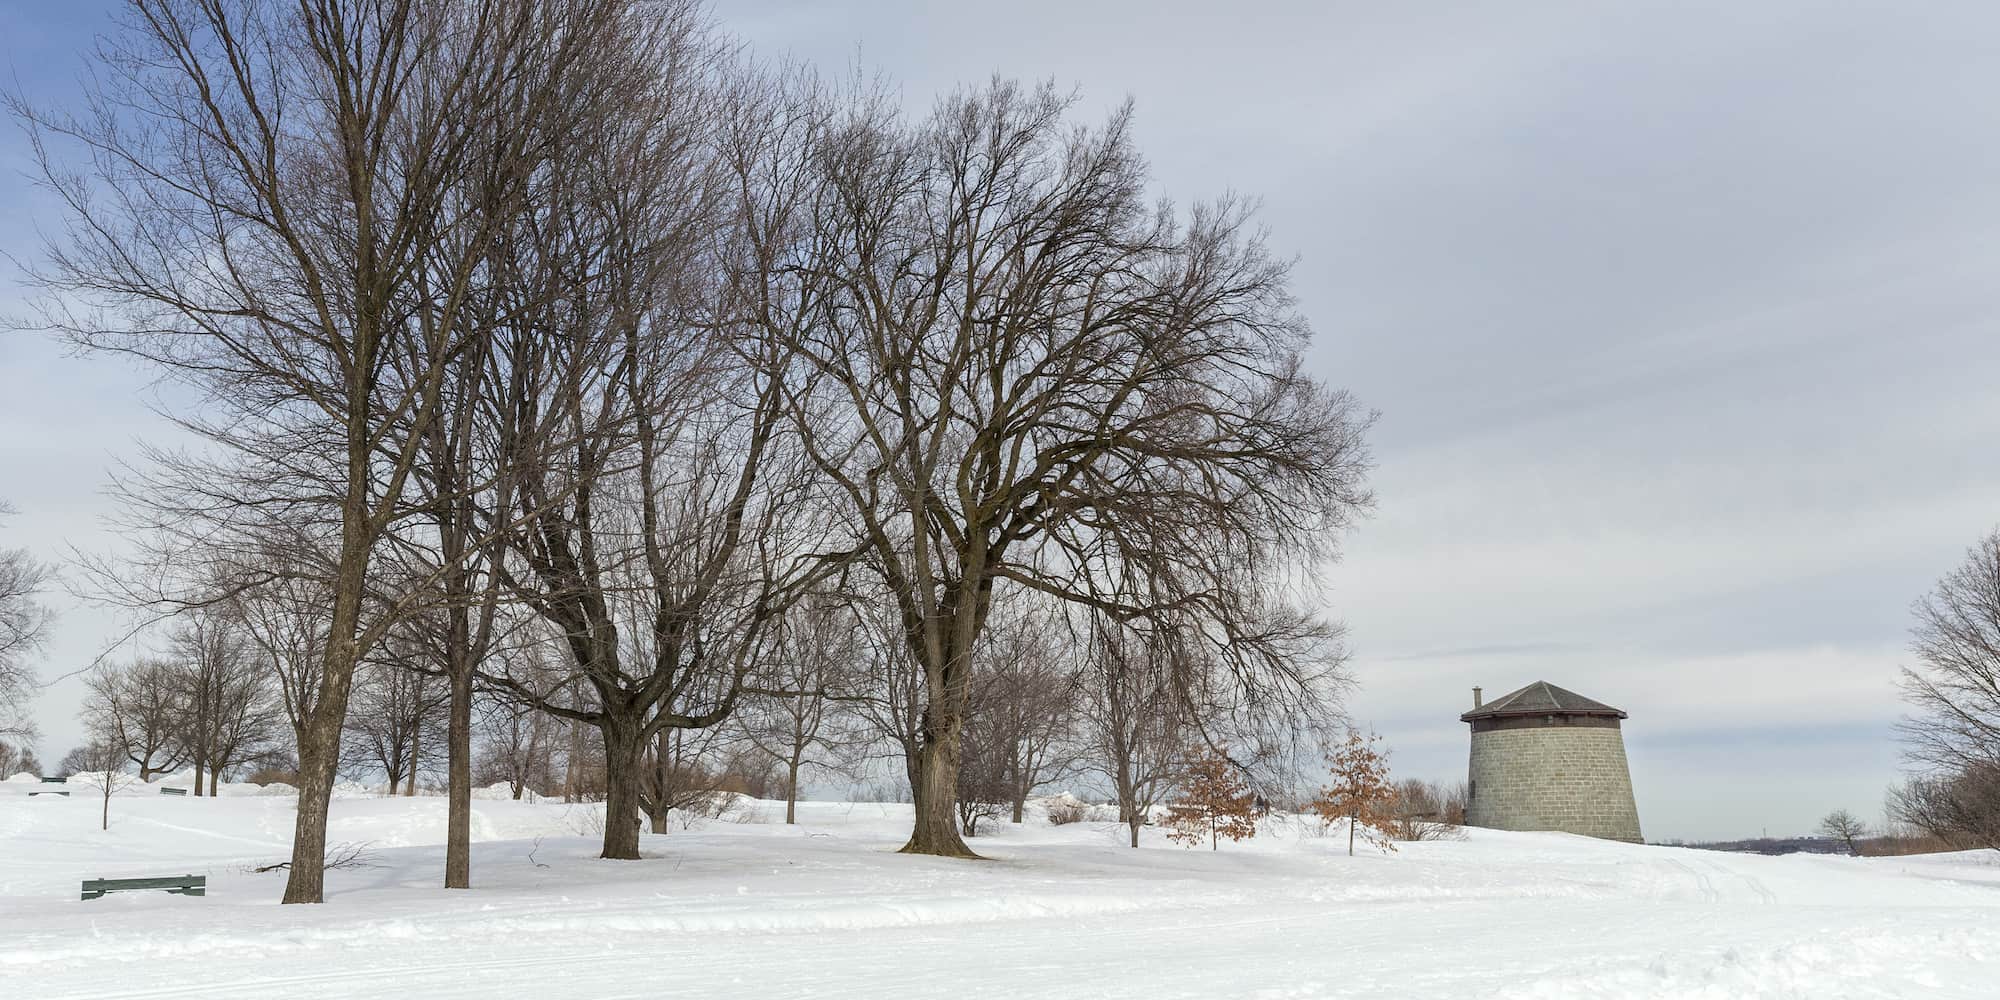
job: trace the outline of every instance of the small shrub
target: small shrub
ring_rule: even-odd
[[[1863,856],[1880,857],[1904,856],[1961,851],[1963,846],[1930,834],[1916,831],[1892,831],[1878,836],[1859,841],[1857,845],[1859,854]]]
[[[264,786],[276,783],[287,785],[295,788],[301,783],[296,770],[283,768],[261,768],[248,775],[245,779],[247,783]]]
[[[1464,840],[1465,785],[1461,784],[1451,786],[1414,779],[1407,779],[1397,785],[1393,819],[1390,832],[1395,840],[1411,841]]]
[[[600,805],[580,805],[565,809],[562,819],[564,826],[576,836],[602,837],[605,829],[605,816],[604,807]]]
[[[1053,801],[1047,808],[1048,821],[1051,825],[1060,826],[1084,822],[1088,811],[1084,803],[1073,799]]]
[[[957,809],[963,834],[967,839],[978,836],[979,824],[983,821],[997,820],[1004,810],[1001,804],[980,799],[962,798],[957,803]]]

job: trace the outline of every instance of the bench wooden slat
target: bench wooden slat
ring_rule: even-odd
[[[108,892],[140,890],[164,890],[169,892],[193,896],[205,896],[206,875],[182,875],[174,876],[116,879],[102,879],[82,880],[81,898],[87,900],[101,897]]]
[[[161,787],[159,791],[161,795],[184,796],[188,794],[188,790],[184,788],[170,787]]]

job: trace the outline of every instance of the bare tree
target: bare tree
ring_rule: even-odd
[[[906,642],[898,616],[891,603],[869,589],[857,593],[849,606],[859,625],[861,663],[857,675],[864,684],[852,697],[858,719],[870,738],[869,759],[893,758],[903,767],[906,786],[913,790],[919,778],[920,751],[923,738],[924,672]]]
[[[1462,838],[1466,792],[1464,784],[1450,785],[1430,782],[1417,778],[1409,778],[1396,783],[1393,811],[1394,815],[1392,837],[1400,841],[1425,841]]]
[[[716,765],[718,744],[725,739],[725,731],[715,727],[697,729],[670,727],[659,730],[641,756],[637,775],[639,810],[655,834],[669,833],[672,815],[677,812],[687,816],[713,815],[725,790],[727,773]],[[607,826],[619,815],[607,812]],[[637,827],[640,818],[633,815],[628,822]]]
[[[815,595],[787,613],[776,628],[767,666],[758,670],[754,682],[769,693],[754,699],[745,710],[739,728],[748,743],[782,768],[787,824],[795,823],[801,777],[810,770],[832,773],[849,773],[865,737],[848,706],[857,689],[864,655],[859,623],[841,601],[829,594]]]
[[[1904,695],[1915,712],[1898,726],[1907,759],[1919,768],[1952,774],[1969,767],[2000,766],[2000,531],[1995,531],[1969,550],[1963,563],[1939,581],[1934,590],[1916,603],[1911,647],[1922,665],[1902,670]]]
[[[2000,767],[1975,763],[1955,773],[1913,777],[1890,789],[1886,809],[1892,819],[1961,849],[1976,847],[2000,850]]]
[[[1049,748],[1065,736],[1068,704],[1067,679],[1050,677],[1030,651],[1035,643],[1024,631],[1009,630],[974,659],[977,665],[968,700],[955,793],[960,827],[966,837],[976,837],[979,821],[996,818],[1011,806],[1014,822],[1021,822],[1025,798],[1049,770]]]
[[[1138,847],[1141,828],[1149,822],[1154,808],[1177,785],[1186,766],[1185,748],[1189,742],[1188,709],[1173,681],[1172,649],[1164,643],[1152,641],[1094,615],[1087,661],[1090,680],[1084,685],[1089,699],[1084,716],[1088,744],[1087,763],[1110,782],[1118,804],[1120,821],[1128,826],[1130,847]]]
[[[238,626],[275,684],[284,714],[295,730],[302,731],[311,715],[312,697],[319,690],[326,638],[331,625],[328,613],[331,591],[321,554],[300,538],[269,537],[247,553],[256,566],[254,584],[232,588],[231,597],[221,605],[224,614]],[[238,572],[245,577],[253,574],[247,566]]]
[[[1869,831],[1866,824],[1847,810],[1840,809],[1826,815],[1820,822],[1818,830],[1821,835],[1838,841],[1845,847],[1850,855],[1859,856],[1860,852],[1858,844],[1859,840],[1868,836]]]
[[[1903,695],[1914,711],[1898,725],[1905,757],[1918,773],[1891,791],[1887,810],[1894,819],[1952,844],[2000,848],[2000,530],[1995,530],[1970,549],[1962,562],[1915,604],[1911,647],[1920,665],[1902,670]]]
[[[1026,799],[1047,784],[1068,777],[1079,765],[1078,731],[1081,687],[1078,668],[1066,645],[1071,638],[1061,626],[1060,609],[1044,607],[1029,594],[1029,600],[993,628],[993,640],[982,658],[987,664],[972,700],[976,707],[968,717],[999,758],[1012,822],[1022,823]]]
[[[116,792],[129,786],[135,779],[124,771],[128,753],[126,749],[108,740],[94,740],[70,751],[62,761],[63,772],[71,781],[99,790],[102,796],[101,815],[101,830],[108,830],[109,801]]]
[[[606,757],[598,732],[587,723],[572,719],[563,721],[568,741],[563,756],[563,800],[567,803],[606,801],[608,787]]]
[[[1302,652],[1330,636],[1312,616],[1271,614],[1279,582],[1323,555],[1367,497],[1362,490],[1364,415],[1301,372],[1298,355],[1307,331],[1288,300],[1286,267],[1263,248],[1241,203],[1198,206],[1183,226],[1172,211],[1147,206],[1145,173],[1124,110],[1096,129],[1074,127],[1064,95],[1001,82],[945,99],[927,122],[907,127],[887,100],[861,104],[825,134],[816,323],[782,324],[804,373],[786,395],[803,447],[836,489],[868,566],[896,606],[902,638],[922,671],[924,697],[914,779],[916,818],[906,852],[971,857],[958,832],[953,804],[973,668],[997,588],[1012,585],[1123,616],[1183,617],[1269,705],[1313,690],[1320,659]],[[1151,588],[1108,597],[1107,574],[1142,572]]]
[[[37,277],[52,296],[43,320],[86,346],[141,356],[200,389],[212,412],[183,422],[232,455],[233,478],[190,468],[152,500],[160,521],[225,519],[289,497],[302,520],[334,521],[328,634],[320,677],[300,733],[301,793],[285,902],[321,901],[326,814],[354,670],[389,620],[365,620],[369,568],[378,545],[406,513],[402,498],[468,331],[456,315],[481,273],[502,221],[516,212],[532,171],[494,167],[493,139],[508,145],[510,164],[532,164],[547,133],[535,127],[493,128],[496,117],[529,127],[569,84],[561,68],[595,54],[594,3],[479,0],[461,4],[392,0],[131,0],[123,30],[102,43],[82,115],[43,112],[16,98],[12,108],[29,126],[45,179],[75,220],[51,245]],[[81,148],[81,170],[52,151],[63,141]]]
[[[444,710],[451,692],[442,678],[386,660],[370,660],[360,673],[347,721],[345,743],[351,763],[380,771],[385,777],[387,794],[414,795],[419,771],[433,770],[443,746]]]
[[[52,618],[52,612],[35,599],[52,574],[52,568],[33,559],[24,548],[0,548],[0,736],[31,738],[33,729],[26,716],[26,702],[34,690],[33,657],[40,651]],[[0,518],[13,513],[13,508],[0,501]]]
[[[182,757],[195,768],[194,795],[218,794],[218,784],[231,768],[263,755],[277,743],[280,709],[272,695],[271,675],[237,623],[215,612],[196,611],[185,614],[169,638],[171,693],[180,710],[173,716]]]
[[[569,279],[562,295],[521,313],[522,329],[556,331],[508,347],[509,370],[539,390],[524,394],[506,429],[518,505],[533,515],[504,537],[509,553],[499,567],[510,595],[540,616],[568,655],[569,679],[555,684],[488,672],[485,681],[528,703],[597,729],[604,753],[607,808],[603,857],[637,858],[643,755],[660,759],[664,733],[714,727],[731,717],[776,618],[830,563],[806,558],[805,544],[820,537],[798,460],[777,438],[783,422],[774,342],[757,322],[763,285],[738,271],[768,272],[746,242],[731,199],[762,199],[762,188],[735,186],[727,169],[729,144],[754,141],[731,132],[744,118],[723,51],[695,7],[679,3],[649,9],[648,26],[596,58],[606,71],[631,70],[605,85],[619,102],[570,146],[554,198],[568,199],[554,221],[515,242],[514,251],[561,264]]]
[[[990,688],[981,680],[976,680],[968,704],[968,722],[962,735],[959,766],[954,791],[955,808],[960,829],[965,837],[977,838],[980,822],[997,819],[1002,814],[1014,791],[1009,768],[1009,745],[999,734],[996,727],[982,724],[988,717],[983,700]]]
[[[186,744],[179,738],[183,730],[178,671],[171,661],[155,657],[143,657],[127,665],[101,667],[86,680],[89,691],[83,712],[87,730],[93,734],[93,742],[105,742],[122,747],[137,769],[140,783],[150,781],[153,775],[179,768],[185,760]]]
[[[544,795],[555,786],[555,763],[558,725],[545,713],[503,698],[489,697],[482,700],[480,753],[474,768],[475,781],[482,784],[505,782],[509,787],[513,798],[519,801],[530,790]]]

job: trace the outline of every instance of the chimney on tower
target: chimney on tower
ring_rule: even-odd
[[[1474,708],[1477,709],[1483,706],[1482,688],[1478,686],[1473,687],[1474,704]]]

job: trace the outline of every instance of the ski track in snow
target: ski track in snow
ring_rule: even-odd
[[[1216,852],[1175,848],[1151,830],[1141,850],[1122,847],[1114,824],[1047,825],[1039,813],[972,842],[992,861],[946,861],[893,854],[906,832],[908,806],[802,802],[799,827],[772,823],[783,809],[764,802],[693,830],[644,838],[642,862],[600,861],[572,806],[475,800],[473,891],[441,890],[443,800],[346,797],[336,800],[329,840],[371,844],[375,868],[329,873],[327,905],[277,907],[283,873],[250,874],[249,864],[283,854],[293,802],[226,786],[222,799],[162,798],[140,789],[112,801],[112,830],[97,830],[98,802],[27,796],[24,784],[0,781],[0,996],[10,1000],[138,1000],[142,998],[533,997],[869,998],[917,994],[1118,998],[1622,998],[1982,998],[2000,995],[2000,857],[1976,854],[1884,859],[1740,856],[1497,831],[1347,858],[1344,839],[1273,821],[1257,839]],[[83,876],[207,872],[207,898],[136,892],[84,903],[75,897]]]

